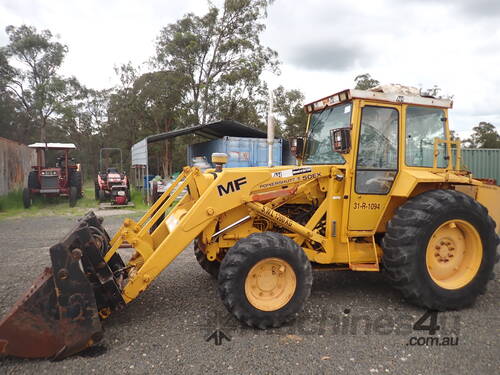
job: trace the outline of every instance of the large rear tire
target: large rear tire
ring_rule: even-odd
[[[26,209],[30,207],[31,205],[31,198],[30,189],[28,188],[24,188],[23,191],[22,197],[23,201],[23,205]]]
[[[495,261],[498,238],[495,232],[495,223],[489,216],[486,208],[467,195],[453,190],[432,190],[414,197],[398,208],[393,218],[389,221],[382,245],[384,252],[382,260],[389,278],[406,299],[420,306],[435,310],[459,309],[473,304],[478,295],[485,292],[487,283],[492,276]]]
[[[194,252],[196,258],[198,262],[202,269],[215,278],[217,278],[219,273],[220,266],[220,262],[216,260],[212,261],[208,260],[206,256],[201,247],[202,245],[199,238],[195,239],[193,244]]]
[[[235,317],[249,326],[264,329],[270,327],[278,327],[295,317],[303,308],[310,293],[312,282],[312,271],[310,262],[301,247],[291,239],[280,234],[271,232],[253,234],[239,241],[228,252],[221,263],[218,277],[219,293],[225,306]]]
[[[38,179],[38,173],[35,171],[30,171],[28,177],[28,188],[31,189],[40,189],[40,185]]]
[[[82,185],[82,176],[80,171],[73,171],[70,175],[70,186],[72,186],[76,187],[77,193],[77,198],[81,198],[83,196]]]
[[[99,198],[99,202],[102,203],[104,202],[106,198],[105,193],[105,191],[101,189],[100,189],[98,193]]]
[[[77,187],[73,186],[71,186],[69,190],[69,206],[71,207],[75,207],[78,196],[78,194]]]

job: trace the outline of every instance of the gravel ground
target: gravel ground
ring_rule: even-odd
[[[85,352],[58,362],[9,358],[0,358],[0,374],[83,373],[117,373],[138,374],[167,372],[176,374],[205,373],[264,374],[286,373],[313,374],[500,374],[499,344],[500,314],[498,309],[499,277],[490,282],[487,293],[479,298],[474,307],[458,312],[439,313],[438,320],[441,328],[435,336],[442,340],[450,336],[459,343],[452,346],[409,346],[412,337],[430,337],[426,331],[412,331],[412,325],[424,314],[423,310],[407,304],[387,283],[381,274],[367,273],[315,271],[313,290],[305,310],[295,322],[279,329],[263,331],[246,328],[228,315],[217,295],[215,281],[197,265],[190,245],[148,289],[122,312],[114,314],[104,322],[105,334],[102,342]],[[2,317],[49,262],[48,248],[64,236],[77,219],[73,217],[46,217],[2,220],[0,224],[0,251],[4,260],[0,265],[0,313]],[[218,346],[205,340],[218,326],[231,339]],[[110,233],[115,233],[124,216],[106,216],[104,224]]]

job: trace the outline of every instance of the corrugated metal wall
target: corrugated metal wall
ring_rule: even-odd
[[[461,163],[463,168],[471,171],[474,177],[481,178],[491,178],[496,180],[497,184],[500,184],[500,149],[468,149],[462,148],[461,151],[462,162]]]
[[[36,164],[36,154],[35,150],[29,148],[25,145],[0,137],[0,195],[4,195],[13,190],[24,187],[27,182],[27,178],[32,166]]]

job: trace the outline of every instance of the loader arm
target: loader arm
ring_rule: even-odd
[[[127,265],[128,277],[122,293],[126,303],[130,302],[146,289],[153,280],[198,236],[208,227],[212,227],[212,236],[218,230],[224,229],[214,225],[220,216],[239,207],[244,207],[236,223],[245,221],[247,216],[262,216],[296,234],[296,241],[300,242],[307,238],[323,244],[324,238],[315,232],[284,216],[259,201],[268,192],[264,199],[274,202],[284,196],[294,196],[298,187],[311,183],[322,177],[329,177],[332,168],[324,165],[311,168],[307,168],[305,172],[292,177],[272,177],[279,169],[260,168],[228,169],[218,173],[213,172],[203,174],[196,168],[186,167],[173,184],[168,189],[137,223],[127,219],[111,241],[111,247],[104,258],[107,262],[125,241],[137,250]],[[173,206],[174,201],[186,187],[189,191],[177,205]],[[281,189],[282,185],[293,190]]]

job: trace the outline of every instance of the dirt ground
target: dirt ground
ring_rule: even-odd
[[[312,293],[304,312],[292,323],[279,329],[264,331],[247,328],[228,315],[217,295],[216,282],[198,266],[191,245],[160,276],[151,287],[122,312],[114,314],[104,322],[105,334],[102,342],[87,351],[58,362],[9,358],[0,358],[0,374],[80,373],[123,374],[168,373],[306,374],[500,374],[499,342],[500,316],[498,301],[500,296],[499,277],[490,282],[487,293],[479,297],[474,307],[462,311],[437,314],[440,328],[434,336],[430,336],[427,331],[414,331],[413,324],[426,312],[405,302],[388,284],[381,273],[315,271]],[[49,262],[48,249],[72,227],[77,218],[65,216],[35,218],[7,219],[0,221],[0,313],[2,317]],[[110,233],[115,233],[124,216],[105,216],[104,225]],[[218,328],[229,338],[219,345],[205,339]],[[427,337],[437,337],[438,345]],[[444,345],[449,339],[457,345]]]

